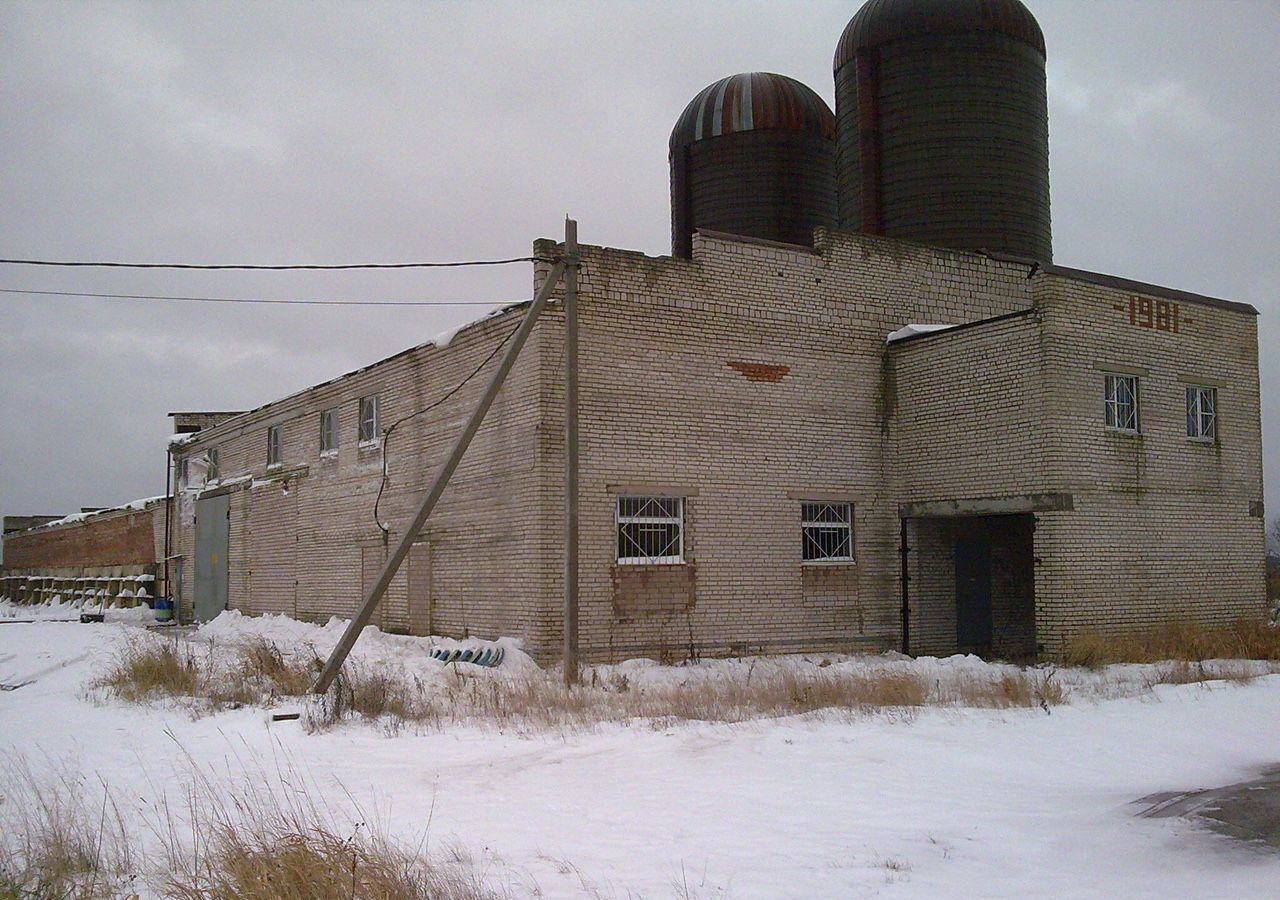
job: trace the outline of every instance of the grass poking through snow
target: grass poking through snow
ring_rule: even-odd
[[[263,771],[238,787],[217,784],[193,769],[184,803],[122,810],[107,785],[92,785],[71,770],[40,780],[26,765],[10,764],[4,768],[3,802],[0,806],[0,898],[8,900],[136,900],[140,896],[177,900],[482,900],[511,896],[505,885],[494,886],[490,864],[479,865],[466,851],[454,848],[432,854],[394,841],[356,807],[343,817],[305,798],[319,791],[289,789],[306,781],[305,775],[289,770],[274,779]]]
[[[1239,620],[1229,625],[1219,626],[1205,626],[1178,620],[1160,627],[1131,633],[1123,636],[1107,636],[1096,633],[1086,633],[1071,641],[1064,655],[1065,664],[1094,668],[1115,663],[1158,663],[1168,661],[1201,662],[1208,660],[1251,660],[1280,661],[1280,628],[1260,620]]]

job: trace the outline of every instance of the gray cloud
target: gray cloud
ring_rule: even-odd
[[[534,236],[556,234],[565,212],[578,217],[583,240],[662,253],[669,244],[666,143],[671,123],[698,88],[727,73],[761,68],[797,76],[832,101],[830,65],[835,42],[858,3],[546,3],[468,4],[2,4],[0,12],[0,244],[4,256],[265,262],[433,259],[525,254]],[[1056,261],[1253,303],[1260,308],[1269,509],[1280,512],[1280,267],[1275,258],[1280,185],[1272,159],[1280,102],[1272,56],[1280,37],[1280,13],[1271,2],[1030,0],[1049,45],[1054,233]],[[167,410],[183,408],[247,408],[387,355],[481,312],[473,307],[356,310],[248,308],[0,295],[0,507],[5,512],[57,512],[160,492]],[[0,286],[111,292],[410,299],[516,299],[528,293],[528,269],[362,274],[197,273],[2,269]]]

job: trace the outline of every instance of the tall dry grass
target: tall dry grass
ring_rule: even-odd
[[[269,704],[282,697],[296,697],[306,694],[322,664],[314,652],[290,652],[259,636],[225,645],[199,644],[172,637],[147,634],[137,637],[119,650],[112,662],[92,683],[92,687],[104,689],[129,702],[145,702],[166,697],[193,698],[210,711],[249,705]]]
[[[105,783],[91,784],[74,772],[62,772],[45,784],[38,783],[25,763],[11,762],[3,766],[4,785],[0,800],[0,898],[67,898],[71,900],[105,900],[130,895],[135,858],[121,812]]]
[[[843,670],[770,667],[758,674],[754,669],[715,677],[691,677],[685,681],[635,684],[618,671],[603,679],[593,673],[586,683],[568,690],[552,672],[509,679],[467,677],[459,668],[445,685],[424,686],[418,679],[358,668],[346,670],[326,696],[308,710],[303,723],[311,731],[325,730],[354,717],[401,726],[406,721],[436,727],[477,722],[524,730],[584,730],[608,722],[648,721],[658,726],[684,721],[732,723],[802,714],[855,715],[892,711],[903,715],[926,705],[988,708],[1047,707],[1065,702],[1067,691],[1051,674],[1024,670],[987,679],[976,675],[932,683],[918,673],[899,670]]]
[[[1174,621],[1158,627],[1117,636],[1104,635],[1094,632],[1081,634],[1070,642],[1063,656],[1063,663],[1093,668],[1118,663],[1157,663],[1169,661],[1198,662],[1218,659],[1280,661],[1280,628],[1261,620],[1242,620],[1223,626],[1207,626],[1185,621]]]
[[[9,765],[5,771],[4,803],[0,805],[0,897],[4,900],[137,900],[138,895],[176,900],[490,900],[510,895],[467,852],[454,848],[428,855],[424,849],[396,842],[356,806],[344,819],[309,798],[320,793],[294,770],[274,778],[261,771],[238,787],[212,782],[193,769],[185,801],[173,807],[167,801],[124,811],[106,784],[91,784],[74,772],[36,778],[28,767]]]
[[[453,665],[427,678],[402,668],[349,661],[327,694],[306,703],[302,722],[309,731],[323,731],[350,720],[365,720],[394,732],[409,724],[431,728],[471,723],[527,730],[584,730],[609,722],[649,721],[660,727],[682,721],[731,723],[801,714],[854,715],[891,711],[901,716],[926,705],[988,708],[1047,707],[1066,701],[1066,690],[1050,675],[1037,670],[994,669],[986,673],[961,674],[936,683],[905,666],[853,668],[761,663],[721,670],[688,668],[680,679],[632,680],[625,672],[588,669],[585,683],[567,690],[556,673],[538,671],[515,677]],[[306,695],[322,663],[312,649],[300,652],[259,639],[218,647],[147,636],[126,647],[94,684],[134,703],[165,697],[191,698],[198,709],[211,711],[248,704],[269,705],[281,698]]]

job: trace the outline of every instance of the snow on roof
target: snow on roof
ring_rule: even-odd
[[[905,326],[889,334],[886,339],[886,343],[894,343],[908,338],[959,327],[955,324],[917,324],[913,323]]]
[[[488,321],[502,316],[516,309],[530,305],[531,301],[526,299],[495,303],[494,308],[471,320],[439,333],[431,340],[418,344],[374,362],[342,374],[326,381],[311,385],[236,415],[186,436],[187,441],[176,441],[171,438],[169,444],[175,447],[207,437],[226,423],[235,421],[305,394],[310,391],[330,385],[375,368],[410,353],[430,347],[443,350],[448,347],[456,336]]]
[[[166,499],[165,494],[157,496],[137,499],[120,505],[101,509],[90,512],[84,512],[72,514],[17,533],[20,534],[33,532],[81,522],[87,519],[123,511],[134,511],[141,510]]]

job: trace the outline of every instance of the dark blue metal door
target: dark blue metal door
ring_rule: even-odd
[[[955,548],[956,613],[957,643],[959,651],[983,654],[990,652],[992,639],[992,574],[990,541],[984,538],[957,538]]]

